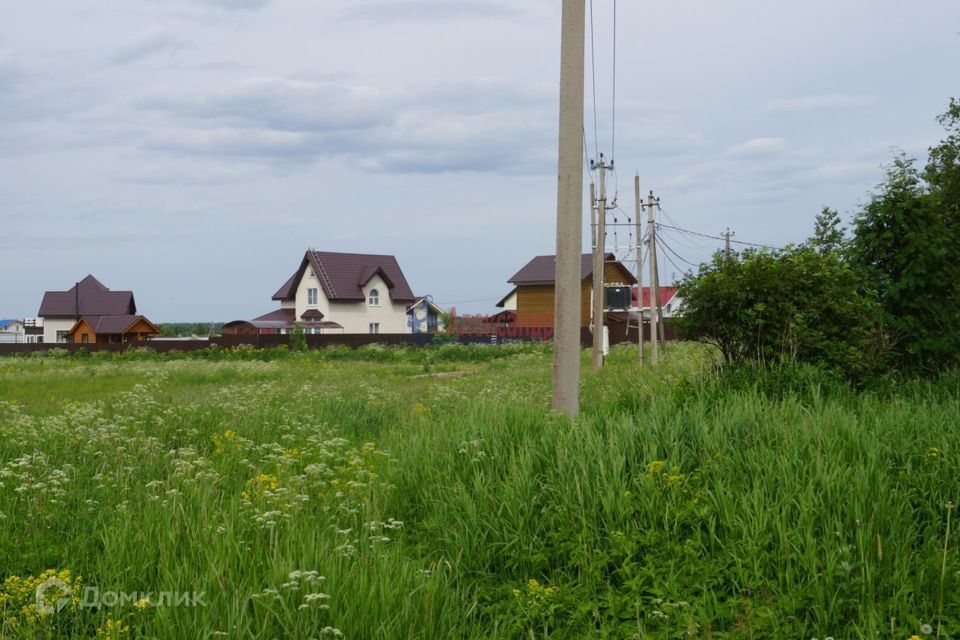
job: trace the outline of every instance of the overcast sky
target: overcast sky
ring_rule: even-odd
[[[113,289],[134,289],[139,310],[158,322],[251,318],[275,308],[270,296],[298,266],[305,249],[396,254],[415,292],[462,311],[488,311],[509,288],[505,281],[534,255],[554,252],[560,0],[0,0],[0,316],[34,316],[44,290],[64,290],[90,272]],[[660,196],[668,222],[715,236],[729,226],[740,240],[780,245],[806,238],[823,204],[850,216],[880,179],[895,147],[919,157],[942,137],[935,118],[960,91],[960,3],[955,0],[752,0],[652,2],[620,1],[618,23],[616,162],[620,206],[633,211],[633,173]],[[599,151],[611,153],[612,0],[594,0]],[[667,233],[665,237],[683,260],[704,260],[720,243]],[[587,59],[587,142],[595,152],[590,65]],[[687,266],[664,264],[665,280]]]

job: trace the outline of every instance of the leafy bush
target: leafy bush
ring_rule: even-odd
[[[877,291],[883,314],[884,327],[889,333],[895,365],[900,369],[913,373],[931,372],[955,365],[960,351],[960,212],[960,191],[952,192],[946,177],[939,177],[947,186],[943,188],[923,180],[913,160],[900,155],[888,170],[883,184],[855,220],[854,233],[850,248],[851,262],[873,290]],[[960,165],[955,165],[956,181],[960,184]],[[960,128],[960,112],[955,127]],[[927,175],[932,175],[932,169],[928,166]]]
[[[781,251],[749,250],[729,258],[718,252],[710,264],[702,265],[698,274],[689,274],[680,285],[678,294],[684,301],[684,313],[674,321],[682,337],[714,343],[720,350],[728,364],[751,360],[770,364],[795,361],[815,364],[857,379],[875,370],[883,357],[882,341],[878,338],[878,308],[871,296],[864,293],[860,277],[833,252],[821,253],[809,247],[792,247]]]

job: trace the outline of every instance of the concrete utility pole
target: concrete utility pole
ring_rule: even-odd
[[[583,146],[585,39],[585,0],[563,0],[562,18],[557,216],[554,325],[553,390],[553,409],[574,418],[579,414],[580,346],[580,314],[581,296],[580,283],[583,200]]]
[[[597,238],[597,232],[596,205],[595,185],[592,181],[589,186],[590,217],[591,235],[591,246],[596,246]]]
[[[635,205],[636,211],[635,216],[637,253],[636,274],[638,289],[638,298],[637,302],[638,310],[638,334],[639,360],[642,364],[644,360],[642,297],[643,280],[642,273],[642,226],[641,222],[642,214],[642,207],[639,176],[635,175]]]
[[[659,292],[657,286],[657,266],[654,216],[654,199],[653,192],[649,191],[647,205],[648,227],[648,240],[649,244],[648,255],[650,267],[650,293],[649,297],[650,309],[651,364],[656,367],[658,363],[658,310]]]
[[[726,232],[721,234],[725,239],[725,258],[729,260],[731,256],[731,236],[735,235],[735,233],[730,231],[729,227],[727,227]]]
[[[593,371],[599,371],[603,366],[603,342],[605,301],[604,288],[605,241],[606,235],[605,221],[607,205],[606,190],[606,178],[605,174],[607,166],[601,153],[599,164],[594,165],[598,172],[599,196],[595,206],[597,223],[594,235],[595,239],[593,247],[593,282],[592,286],[593,298],[593,336],[592,357]]]
[[[656,292],[656,298],[658,325],[658,336],[661,348],[664,355],[666,354],[667,350],[665,332],[665,324],[663,314],[663,302],[660,296],[659,275],[659,265],[656,261],[656,255],[654,256],[655,264],[655,281],[653,285]],[[655,206],[659,208],[659,198],[655,198]]]

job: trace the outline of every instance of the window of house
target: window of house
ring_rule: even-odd
[[[316,277],[312,269],[308,270],[308,278],[313,279]]]
[[[81,338],[81,342],[86,345],[89,341],[89,335],[87,334],[82,334]]]
[[[57,330],[56,333],[56,341],[59,343],[65,343],[67,340],[67,336],[69,335],[69,331],[65,330]]]
[[[308,305],[317,305],[318,297],[318,288],[309,288],[307,292],[308,296]]]
[[[372,334],[379,334],[380,332],[380,324],[378,323],[370,323],[369,326],[369,333]]]
[[[378,289],[375,288],[370,290],[369,297],[368,301],[370,306],[379,306],[380,302],[380,297]]]

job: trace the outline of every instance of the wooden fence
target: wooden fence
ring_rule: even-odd
[[[72,353],[82,350],[88,352],[120,352],[134,348],[147,348],[158,353],[198,351],[214,346],[228,348],[246,345],[257,348],[273,348],[290,344],[291,335],[231,335],[216,337],[206,340],[191,339],[175,340],[157,340],[116,344],[28,343],[0,344],[0,356],[36,353],[56,349],[60,349]],[[303,336],[309,348],[320,348],[337,345],[357,348],[372,344],[422,346],[430,344],[435,340],[433,334],[320,334]],[[486,332],[464,333],[456,336],[460,344],[486,344],[495,345],[515,341],[532,342],[553,340],[553,327],[491,327]],[[610,323],[609,330],[611,345],[637,342],[637,329],[634,325],[628,332],[624,323]],[[581,346],[592,346],[593,335],[589,328],[583,327],[581,331]],[[674,330],[667,321],[665,325],[665,333],[668,340],[675,340]],[[644,340],[649,342],[649,324],[644,326]]]

